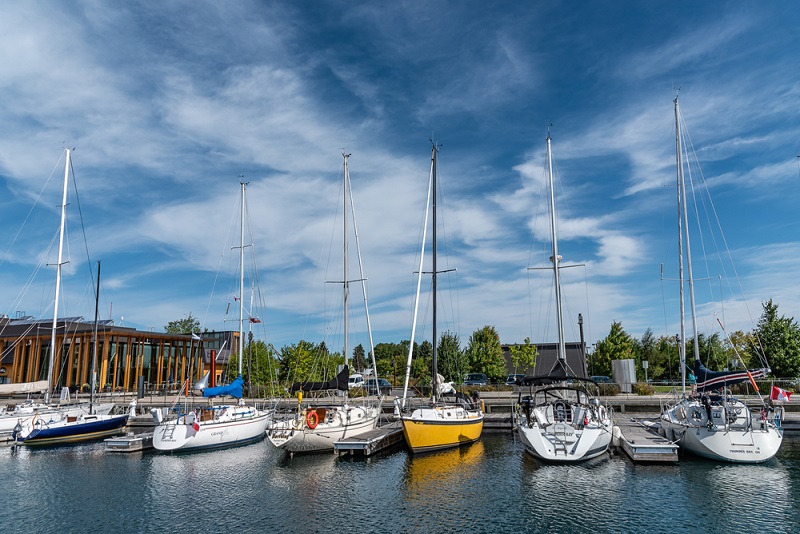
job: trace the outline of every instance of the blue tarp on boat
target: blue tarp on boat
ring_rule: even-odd
[[[242,398],[243,394],[242,392],[243,380],[240,374],[231,384],[210,388],[203,388],[203,397],[212,397],[226,395],[238,398]]]

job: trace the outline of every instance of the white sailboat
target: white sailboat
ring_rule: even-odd
[[[180,415],[174,420],[165,420],[160,410],[154,409],[152,413],[156,423],[153,435],[153,447],[160,451],[181,452],[225,448],[256,442],[265,437],[266,428],[273,414],[268,411],[262,411],[245,403],[243,398],[242,359],[244,351],[244,312],[242,295],[244,294],[244,270],[245,198],[246,184],[241,182],[241,221],[239,299],[238,377],[229,385],[203,389],[203,396],[207,398],[228,395],[238,399],[237,403],[217,405],[210,404]],[[188,378],[183,387],[189,388]]]
[[[348,303],[350,282],[348,272],[348,205],[353,214],[353,228],[355,232],[360,274],[360,279],[365,308],[371,355],[373,360],[373,369],[376,369],[364,274],[358,242],[348,164],[349,154],[343,153],[344,165],[343,173],[344,177],[344,247],[343,251],[344,269],[342,282],[343,292],[344,344],[343,350],[345,365],[336,378],[326,382],[295,382],[289,392],[298,394],[298,409],[292,416],[273,423],[268,433],[269,439],[273,445],[292,454],[333,451],[335,442],[373,430],[377,425],[381,411],[382,395],[377,398],[364,398],[360,404],[353,404],[346,395],[343,403],[302,402],[303,392],[320,391],[338,391],[346,394],[349,390],[348,339]]]
[[[88,413],[81,407],[67,409],[41,410],[41,406],[37,406],[33,415],[26,419],[17,421],[11,434],[14,442],[29,445],[49,445],[78,442],[96,439],[117,433],[127,422],[128,414],[113,415],[106,413],[96,413],[94,409],[94,380]],[[57,322],[63,260],[63,250],[71,150],[66,149],[65,166],[57,265],[52,329],[49,353],[47,382],[48,386],[45,398],[46,405],[50,400],[55,352],[58,348],[56,344]],[[100,273],[98,261],[98,268],[95,307],[95,327],[92,375],[94,376],[96,368],[97,339],[96,339]]]
[[[435,143],[432,148],[431,165],[423,235],[420,257],[411,336],[405,376],[403,399],[396,399],[396,410],[399,414],[406,442],[412,452],[417,453],[450,448],[475,442],[480,438],[483,428],[484,414],[481,408],[464,394],[456,394],[455,402],[446,402],[444,398],[444,385],[437,367],[437,274],[437,217],[436,202],[437,162],[438,148]],[[432,257],[432,334],[433,338],[432,369],[432,394],[429,402],[425,405],[411,410],[407,403],[417,315],[419,301],[427,227],[427,217],[430,210],[433,214]],[[456,393],[449,386],[447,393]],[[432,210],[427,209],[433,198]]]
[[[674,101],[676,132],[676,158],[679,217],[678,221],[680,308],[680,334],[679,349],[682,373],[682,392],[679,401],[664,406],[659,420],[663,434],[685,450],[699,456],[716,460],[739,463],[761,463],[773,458],[777,453],[782,442],[783,432],[774,419],[767,416],[771,413],[761,396],[762,407],[758,413],[752,413],[745,403],[729,394],[726,386],[749,381],[758,393],[758,387],[753,379],[766,375],[770,369],[713,372],[704,367],[700,359],[691,256],[686,188],[684,177],[684,151],[679,104],[677,96]],[[685,246],[688,283],[694,334],[694,371],[697,380],[696,394],[686,395],[686,344],[684,290],[684,241]]]
[[[558,357],[551,372],[544,376],[526,377],[521,381],[522,386],[531,386],[530,394],[523,396],[522,392],[514,415],[517,432],[527,452],[541,460],[557,463],[575,463],[599,456],[607,452],[612,439],[612,420],[609,412],[601,403],[599,398],[590,396],[586,387],[593,382],[585,378],[585,371],[578,376],[570,370],[567,364],[561,299],[560,266],[561,257],[558,253],[557,226],[553,180],[551,139],[548,131],[547,144],[547,162],[550,203],[552,254],[558,336]]]

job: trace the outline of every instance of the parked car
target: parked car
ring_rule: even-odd
[[[379,394],[384,395],[390,395],[392,391],[392,386],[390,382],[386,379],[382,378],[377,378],[377,390],[376,387],[376,379],[371,378],[364,381],[364,385],[366,392],[370,395],[375,395]]]
[[[518,379],[521,381],[525,376],[524,374],[512,374],[507,377],[506,381],[506,385],[515,385]]]
[[[348,382],[348,388],[350,389],[357,388],[362,386],[364,382],[363,376],[360,374],[354,374],[349,377]]]
[[[465,385],[473,385],[484,386],[488,384],[487,375],[483,373],[470,373],[466,375],[466,378],[463,383]]]

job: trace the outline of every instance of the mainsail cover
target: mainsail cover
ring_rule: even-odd
[[[298,391],[312,391],[335,390],[348,391],[349,369],[347,366],[333,379],[326,382],[297,382],[293,383],[290,389],[290,393],[294,393]]]
[[[241,374],[231,383],[227,385],[211,388],[207,387],[203,389],[203,397],[212,397],[225,395],[229,395],[236,398],[242,398],[243,394],[242,392],[243,380]]]
[[[747,371],[712,371],[703,366],[700,360],[695,360],[695,372],[697,383],[697,391],[701,392],[704,391],[716,390],[726,386],[744,382],[753,379],[764,377],[770,370],[765,368]]]

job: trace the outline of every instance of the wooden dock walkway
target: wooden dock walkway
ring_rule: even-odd
[[[124,435],[111,437],[104,440],[106,452],[139,452],[153,448],[153,431],[135,434],[131,431]]]
[[[613,432],[612,445],[622,449],[634,462],[649,463],[673,463],[678,462],[678,446],[660,435],[655,431],[636,419],[625,419],[619,418],[615,423]]]
[[[404,439],[402,425],[401,421],[395,421],[388,424],[381,426],[357,436],[347,438],[334,443],[334,450],[341,455],[344,454],[369,456],[388,449],[400,443],[404,443]]]
[[[512,412],[497,412],[495,413],[486,413],[484,419],[483,432],[504,432],[509,433],[514,430]]]

